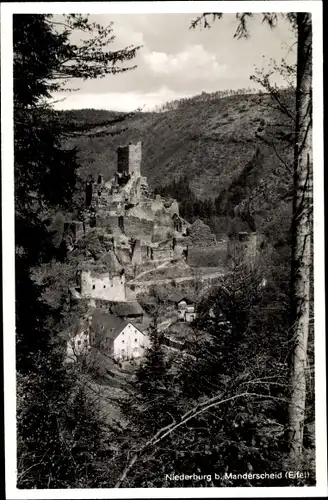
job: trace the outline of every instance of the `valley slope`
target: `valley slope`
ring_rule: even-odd
[[[162,112],[137,112],[116,128],[126,127],[125,132],[112,136],[71,138],[66,145],[77,147],[81,167],[79,173],[83,179],[89,174],[103,174],[105,181],[112,177],[116,168],[116,148],[128,142],[142,140],[143,145],[142,172],[148,179],[151,188],[163,185],[186,174],[193,192],[200,198],[220,196],[222,213],[230,214],[241,204],[251,202],[252,208],[261,224],[265,219],[272,220],[278,215],[277,210],[285,217],[290,211],[291,174],[278,157],[291,166],[292,150],[287,140],[290,135],[292,125],[288,118],[275,108],[272,98],[266,94],[240,94],[217,98],[216,94],[205,94],[204,99],[200,96],[179,102]],[[111,119],[115,114],[105,111],[82,109],[83,110],[61,112],[66,121],[72,120],[83,125]],[[283,93],[282,99],[290,109],[294,106],[291,94]]]

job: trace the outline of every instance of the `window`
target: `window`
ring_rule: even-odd
[[[138,340],[139,339],[135,338],[135,342],[138,342]]]
[[[126,343],[125,342],[125,340],[122,340],[122,344]]]
[[[95,285],[94,286],[93,284],[92,289],[95,290]]]
[[[103,285],[104,290],[106,287],[106,285]]]

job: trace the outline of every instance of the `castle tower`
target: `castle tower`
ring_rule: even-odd
[[[118,157],[117,162],[117,169],[118,173],[128,175],[132,177],[140,177],[141,173],[140,168],[141,164],[142,150],[142,144],[140,140],[137,144],[130,143],[126,146],[120,147],[117,150]]]

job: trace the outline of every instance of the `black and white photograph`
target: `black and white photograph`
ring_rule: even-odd
[[[7,498],[124,498],[305,496],[322,497],[327,495],[325,334],[322,2],[318,1],[217,2],[151,2],[13,3],[1,5],[3,259],[6,482]]]

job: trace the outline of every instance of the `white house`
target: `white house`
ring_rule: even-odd
[[[195,320],[196,316],[195,307],[194,305],[190,306],[186,306],[184,310],[184,321],[188,322],[189,323]]]
[[[60,335],[66,343],[66,362],[73,362],[78,356],[85,355],[93,348],[104,350],[110,356],[117,360],[121,359],[125,360],[142,357],[146,348],[149,347],[149,337],[147,334],[147,322],[140,323],[126,319],[120,318],[112,314],[108,313],[103,309],[93,309],[71,330],[67,330]]]
[[[186,297],[182,297],[177,303],[178,315],[178,319],[181,321],[192,322],[196,317],[195,306],[192,301],[192,300]]]
[[[90,328],[90,345],[108,351],[116,359],[125,359],[140,358],[144,353],[145,349],[149,346],[149,338],[147,334],[140,329],[139,325],[134,324],[132,321],[122,319],[112,314],[109,314],[102,310],[96,310],[92,316]]]

